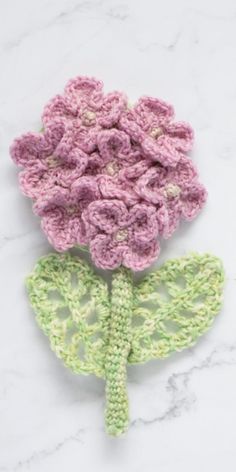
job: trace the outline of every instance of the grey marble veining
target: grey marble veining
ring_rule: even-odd
[[[236,199],[236,5],[234,0],[167,0],[163,2],[152,0],[141,1],[133,0],[43,0],[36,2],[29,0],[0,2],[0,141],[1,163],[0,246],[1,325],[0,336],[0,472],[95,471],[154,472],[235,471],[236,370],[235,263],[236,221],[234,214]],[[163,243],[159,264],[172,257],[183,255],[189,251],[212,252],[223,259],[226,272],[225,299],[223,309],[210,330],[194,348],[160,362],[154,361],[144,366],[133,366],[128,369],[131,424],[128,434],[118,439],[108,438],[104,432],[103,416],[104,404],[104,382],[94,377],[76,377],[66,370],[49,349],[48,342],[36,325],[24,288],[24,280],[40,256],[49,252],[50,247],[40,229],[39,221],[32,213],[31,204],[18,190],[17,171],[10,159],[8,149],[13,138],[26,131],[40,129],[40,114],[46,101],[61,90],[68,79],[80,74],[96,76],[104,81],[106,90],[124,90],[132,101],[145,94],[161,97],[174,104],[177,119],[189,121],[195,129],[196,141],[192,157],[209,192],[208,202],[202,214],[191,224],[182,226],[172,239]]]

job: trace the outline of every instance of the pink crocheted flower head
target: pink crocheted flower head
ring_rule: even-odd
[[[79,244],[88,246],[94,263],[99,267],[112,270],[122,264],[136,271],[146,268],[158,257],[161,237],[167,238],[171,236],[178,226],[181,219],[192,220],[199,212],[206,201],[206,190],[199,182],[196,168],[186,153],[192,148],[193,134],[191,127],[184,122],[174,123],[173,107],[159,99],[148,97],[141,97],[133,107],[128,107],[126,97],[123,93],[115,91],[104,95],[102,82],[92,78],[78,77],[69,81],[62,95],[57,95],[45,106],[42,118],[44,127],[41,133],[27,133],[15,139],[10,149],[11,155],[16,164],[24,169],[19,174],[20,186],[24,194],[34,200],[34,212],[42,218],[42,227],[50,242],[57,251],[64,251]]]

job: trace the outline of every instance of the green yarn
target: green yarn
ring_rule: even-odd
[[[134,324],[139,325],[133,328],[132,343],[132,348],[129,358],[130,364],[143,363],[151,359],[168,357],[174,351],[180,351],[193,345],[197,340],[211,325],[221,306],[224,275],[222,264],[218,258],[208,254],[203,255],[191,254],[184,257],[167,261],[160,269],[147,275],[140,284],[134,287],[134,307],[132,315]]]
[[[87,263],[68,254],[61,255],[57,254],[51,254],[39,260],[32,275],[27,280],[27,286],[31,303],[37,315],[36,319],[40,327],[49,338],[52,349],[56,354],[75,374],[94,374],[99,377],[105,377],[105,358],[108,341],[110,308],[109,298],[107,285],[103,279],[95,275]]]
[[[133,305],[133,288],[132,275],[129,270],[122,268],[113,275],[112,282],[111,305],[109,344],[107,350],[105,367],[106,379],[106,395],[107,399],[106,418],[106,424],[108,433],[114,435],[118,435],[123,432],[128,428],[128,398],[126,390],[126,368],[128,356],[130,352],[132,339],[131,324],[131,320]]]
[[[35,311],[38,324],[49,338],[52,350],[74,373],[93,374],[106,379],[106,427],[109,434],[118,435],[128,428],[128,399],[126,389],[126,364],[142,363],[151,359],[168,357],[173,351],[179,351],[192,345],[211,325],[221,305],[224,275],[222,265],[219,259],[208,254],[203,255],[193,254],[166,262],[161,268],[149,274],[138,284],[133,284],[131,272],[123,267],[119,269],[112,275],[112,286],[110,296],[106,282],[91,269],[87,263],[69,254],[51,254],[40,259],[33,272],[27,280],[27,285],[30,301]]]

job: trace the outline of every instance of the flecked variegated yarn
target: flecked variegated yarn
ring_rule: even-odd
[[[138,284],[134,284],[132,271],[138,271],[148,267],[157,259],[160,249],[160,237],[169,238],[177,228],[181,219],[192,220],[200,211],[206,201],[206,190],[199,182],[196,168],[186,153],[192,148],[193,131],[187,123],[173,121],[174,116],[173,107],[159,99],[142,96],[134,106],[128,106],[126,95],[117,91],[104,95],[102,82],[92,78],[78,77],[67,84],[63,94],[55,96],[46,106],[42,115],[43,129],[40,133],[27,133],[15,140],[11,147],[11,155],[16,164],[23,168],[19,177],[22,192],[34,201],[33,211],[42,218],[42,228],[56,251],[63,252],[75,246],[88,247],[95,266],[105,269],[114,269],[110,291],[103,277],[95,274],[86,262],[69,254],[52,254],[39,260],[34,271],[27,280],[28,293],[39,325],[49,338],[52,350],[76,374],[94,374],[106,380],[106,407],[105,418],[107,433],[116,436],[127,430],[129,422],[129,409],[126,385],[127,375],[126,364],[142,363],[152,359],[160,359],[190,346],[208,329],[220,308],[223,288],[223,270],[220,261],[215,256],[194,254],[166,262],[161,268],[149,274]]]
[[[170,260],[159,269],[148,275],[137,285],[133,284],[131,272],[122,267],[113,273],[111,292],[110,296],[105,281],[94,273],[87,263],[68,254],[60,255],[52,254],[39,260],[27,283],[30,301],[36,313],[38,323],[50,340],[51,347],[59,358],[75,373],[92,374],[105,378],[107,403],[106,412],[106,425],[108,433],[118,436],[128,428],[128,399],[126,389],[126,364],[142,363],[155,358],[160,359],[190,346],[210,327],[221,305],[223,280],[223,270],[220,260],[213,256],[193,254],[182,258]]]
[[[34,212],[42,218],[42,227],[50,242],[57,251],[64,251],[76,245],[88,245],[95,266],[107,269],[114,269],[122,265],[137,271],[148,267],[158,256],[160,249],[159,238],[169,238],[178,226],[181,219],[192,220],[199,212],[206,201],[206,190],[199,182],[196,168],[186,153],[191,149],[193,141],[193,131],[187,123],[173,121],[174,113],[172,106],[159,99],[142,96],[134,106],[128,107],[126,96],[120,92],[104,94],[102,82],[92,78],[78,77],[66,85],[64,93],[53,98],[46,106],[42,116],[44,130],[40,133],[27,133],[14,141],[11,147],[11,155],[16,164],[23,168],[19,176],[22,192],[34,200]]]

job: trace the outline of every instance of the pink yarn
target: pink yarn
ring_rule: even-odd
[[[187,220],[192,220],[199,212],[206,200],[206,189],[197,181],[197,170],[190,160],[182,154],[175,168],[171,168],[156,166],[151,167],[140,177],[136,180],[135,191],[144,200],[153,204],[166,207],[168,215],[168,225],[163,228],[162,236],[167,238],[171,236],[177,227],[181,217]]]
[[[45,194],[38,198],[34,206],[34,212],[38,215],[42,217],[42,227],[46,234],[51,244],[59,251],[64,251],[78,244],[84,245],[88,243],[88,238],[86,234],[85,227],[82,218],[83,210],[92,202],[100,198],[100,194],[98,186],[92,177],[83,176],[76,181],[75,180],[69,188],[53,188]]]
[[[96,265],[105,269],[113,269],[122,264],[136,271],[148,267],[158,256],[160,249],[158,240],[161,236],[167,238],[173,234],[181,219],[192,220],[199,212],[206,201],[206,190],[199,182],[196,168],[185,153],[191,149],[193,141],[193,131],[187,123],[173,123],[174,112],[172,107],[159,99],[143,96],[134,107],[128,108],[126,96],[118,91],[104,95],[102,82],[93,78],[79,77],[68,82],[63,95],[57,95],[45,107],[42,118],[45,129],[40,133],[27,133],[14,140],[10,150],[12,157],[16,164],[23,168],[19,176],[20,186],[23,193],[34,200],[34,212],[42,218],[42,227],[52,245],[59,251],[64,251],[79,244],[89,246],[92,258]]]
[[[102,200],[91,203],[82,215],[90,242],[91,257],[96,265],[105,269],[113,269],[122,264],[135,270],[139,270],[153,262],[159,253],[159,246],[157,239],[159,227],[158,226],[157,212],[155,206],[149,205],[145,203],[140,203],[135,205],[129,209],[121,200]]]
[[[172,123],[174,112],[172,106],[159,99],[148,97],[142,97],[134,108],[122,116],[119,125],[121,129],[128,133],[130,137],[140,144],[142,150],[147,157],[159,162],[165,166],[174,166],[178,162],[180,155],[180,151],[184,152],[188,151],[192,148],[193,140],[193,129],[187,124],[182,122],[176,123]]]

